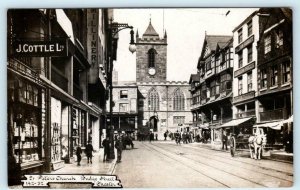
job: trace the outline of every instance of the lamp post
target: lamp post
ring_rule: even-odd
[[[129,49],[130,53],[134,53],[136,49],[134,42],[134,34],[133,27],[125,23],[120,23],[114,22],[113,23],[111,18],[108,28],[108,36],[109,34],[108,46],[110,50],[108,58],[108,76],[109,100],[110,104],[109,115],[110,118],[109,127],[107,130],[107,134],[109,137],[111,147],[110,150],[109,155],[109,159],[113,159],[115,158],[114,147],[114,128],[112,124],[113,99],[113,91],[112,93],[113,87],[112,79],[113,67],[113,61],[116,60],[116,54],[118,35],[117,35],[121,30],[126,29],[131,29],[130,33],[131,37]]]

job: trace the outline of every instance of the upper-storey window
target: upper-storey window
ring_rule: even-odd
[[[248,73],[247,74],[247,92],[253,91],[252,90],[253,85],[252,80],[252,71]]]
[[[282,78],[283,76],[282,82],[283,84],[289,82],[291,79],[291,65],[289,61],[287,61],[283,63],[282,66],[282,76],[283,74]]]
[[[243,80],[242,76],[238,78],[238,95],[242,95],[243,91]]]
[[[278,69],[277,65],[275,65],[271,67],[271,86],[276,86],[278,82]]]
[[[265,68],[261,70],[261,88],[267,88],[267,71]]]
[[[241,43],[243,41],[243,37],[242,28],[239,30],[238,31],[238,43]]]
[[[251,34],[252,36],[253,31],[252,28],[253,30],[252,25],[252,20],[247,23],[248,31],[248,38]]]
[[[179,89],[177,89],[174,91],[173,100],[173,106],[174,110],[184,110],[184,106],[185,102],[184,100],[184,96],[183,92]]]
[[[243,55],[242,50],[238,55],[238,68],[241,68],[243,65]]]
[[[156,53],[155,49],[151,48],[148,52],[148,64],[149,68],[154,67],[155,67],[155,60],[157,52]]]
[[[271,35],[269,35],[265,37],[264,42],[264,53],[266,54],[271,51]]]
[[[248,52],[248,63],[252,62],[253,58],[252,44],[247,48]]]
[[[151,89],[148,94],[148,104],[149,110],[157,110],[155,111],[159,110],[159,97],[158,93],[155,89]]]
[[[280,29],[278,32],[277,31],[275,37],[276,35],[276,48],[278,48],[283,45],[283,33]]]
[[[127,99],[128,97],[128,90],[121,90],[120,93],[120,98],[123,99]]]

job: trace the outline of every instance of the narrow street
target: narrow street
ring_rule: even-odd
[[[289,163],[279,162],[265,159],[259,160],[255,160],[245,157],[240,156],[232,158],[228,152],[216,151],[201,147],[197,144],[177,145],[173,142],[168,141],[166,142],[161,141],[149,143],[148,141],[140,142],[135,141],[135,149],[128,149],[123,151],[122,162],[116,165],[114,174],[118,176],[122,183],[123,187],[128,188],[181,188],[185,187],[192,188],[203,188],[208,187],[219,188],[233,187],[231,188],[268,187],[290,187],[293,183],[293,165]]]

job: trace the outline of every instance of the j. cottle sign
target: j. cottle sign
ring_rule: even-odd
[[[56,57],[67,56],[67,42],[65,41],[15,41],[13,44],[13,56],[36,57],[51,57],[49,56]]]

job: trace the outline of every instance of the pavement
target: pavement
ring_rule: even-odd
[[[92,164],[88,164],[87,162],[87,158],[84,153],[82,156],[81,165],[77,167],[77,162],[73,161],[72,163],[67,164],[66,163],[64,167],[54,171],[52,171],[49,173],[44,172],[43,174],[87,174],[108,175],[112,175],[114,172],[116,165],[116,158],[112,160],[103,162],[103,154],[104,152],[102,147],[100,151],[94,152],[93,155]],[[71,189],[76,188],[82,189],[91,188],[91,184],[83,184],[77,183],[79,184],[69,183],[59,184],[49,183],[51,189],[52,188],[66,189],[73,188]],[[10,189],[23,189],[22,185],[17,185],[15,186],[9,186]],[[115,151],[115,155],[117,155],[116,153]]]
[[[268,156],[264,156],[265,159],[269,159],[284,162],[293,163],[293,153],[287,153],[286,151],[282,150],[270,150],[270,153],[269,151]],[[203,143],[193,142],[193,143],[186,144],[192,146],[204,148],[211,149],[218,151],[220,151],[229,152],[229,148],[228,146],[228,150],[224,150],[211,147],[213,146],[209,143]],[[168,140],[166,141],[162,141],[160,142],[171,143],[175,143],[174,141]],[[244,156],[248,156],[250,154],[248,153],[243,153],[242,155]],[[241,153],[239,154],[241,155]]]
[[[77,162],[73,161],[75,162],[69,164],[65,164],[65,167],[62,168],[55,171],[53,171],[49,174],[101,174],[110,175],[112,174],[116,164],[116,159],[108,161],[103,162],[103,149],[99,149],[101,150],[97,152],[94,152],[93,155],[92,164],[88,164],[87,162],[87,158],[83,153],[83,157],[81,161],[81,165],[77,167]]]

